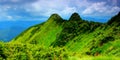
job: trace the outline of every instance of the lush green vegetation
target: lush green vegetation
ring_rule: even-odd
[[[45,22],[41,24],[36,25],[31,27],[12,40],[12,41],[7,43],[1,42],[0,43],[0,60],[6,59],[7,60],[81,60],[119,60],[120,54],[120,26],[119,21],[120,17],[120,13],[112,18],[106,23],[102,23],[90,21],[82,20],[78,14],[77,13],[73,13],[69,20],[65,20],[60,17],[59,15],[55,14],[54,14]]]

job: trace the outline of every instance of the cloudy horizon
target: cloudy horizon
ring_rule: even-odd
[[[79,13],[79,14],[82,18],[90,20],[88,19],[93,18],[96,19],[93,21],[96,21],[100,19],[102,20],[103,18],[103,21],[100,22],[105,22],[104,20],[108,20],[109,19],[113,16],[117,14],[120,10],[120,0],[96,0],[98,1],[94,0],[8,0],[10,1],[6,0],[0,0],[0,9],[1,7],[0,11],[1,15],[0,13],[0,21],[4,21],[6,20],[13,21],[26,20],[24,21],[37,20],[47,20],[50,15],[54,13],[57,13],[58,14],[65,19],[68,19],[72,13],[76,12]]]

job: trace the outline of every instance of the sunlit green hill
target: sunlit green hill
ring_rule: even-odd
[[[58,14],[54,14],[50,16],[50,18],[45,22],[31,27],[23,32],[18,36],[12,40],[13,41],[7,43],[1,42],[0,45],[0,59],[15,60],[13,59],[22,60],[71,60],[81,60],[79,59],[88,60],[101,60],[99,59],[106,60],[119,60],[120,54],[120,13],[113,17],[106,23],[102,23],[90,21],[84,20],[76,13],[73,13],[69,20],[65,20],[61,18]]]

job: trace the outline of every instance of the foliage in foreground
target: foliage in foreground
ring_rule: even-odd
[[[53,48],[53,47],[46,48],[46,47],[38,45],[28,44],[16,43],[12,44],[14,43],[6,43],[0,42],[0,60],[5,60],[3,59],[8,60],[104,60],[102,59],[107,60],[119,60],[119,57],[109,56],[101,56],[103,55],[99,56],[94,56],[84,55],[83,53],[83,55],[78,52],[72,52],[68,51],[65,47],[60,48],[60,47]]]
[[[51,47],[47,48],[43,46],[30,44],[26,44],[18,43],[19,44],[15,43],[16,44],[9,43],[3,44],[5,43],[0,43],[0,60],[2,59],[13,60],[17,60],[15,59],[20,60],[56,60],[61,59],[61,60],[69,58],[68,57],[68,53],[65,48],[61,48],[57,47],[55,48]]]

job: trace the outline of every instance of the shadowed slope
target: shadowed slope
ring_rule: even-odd
[[[108,22],[109,26],[111,24],[117,25],[115,24],[120,25],[120,11],[118,14],[111,18]]]

